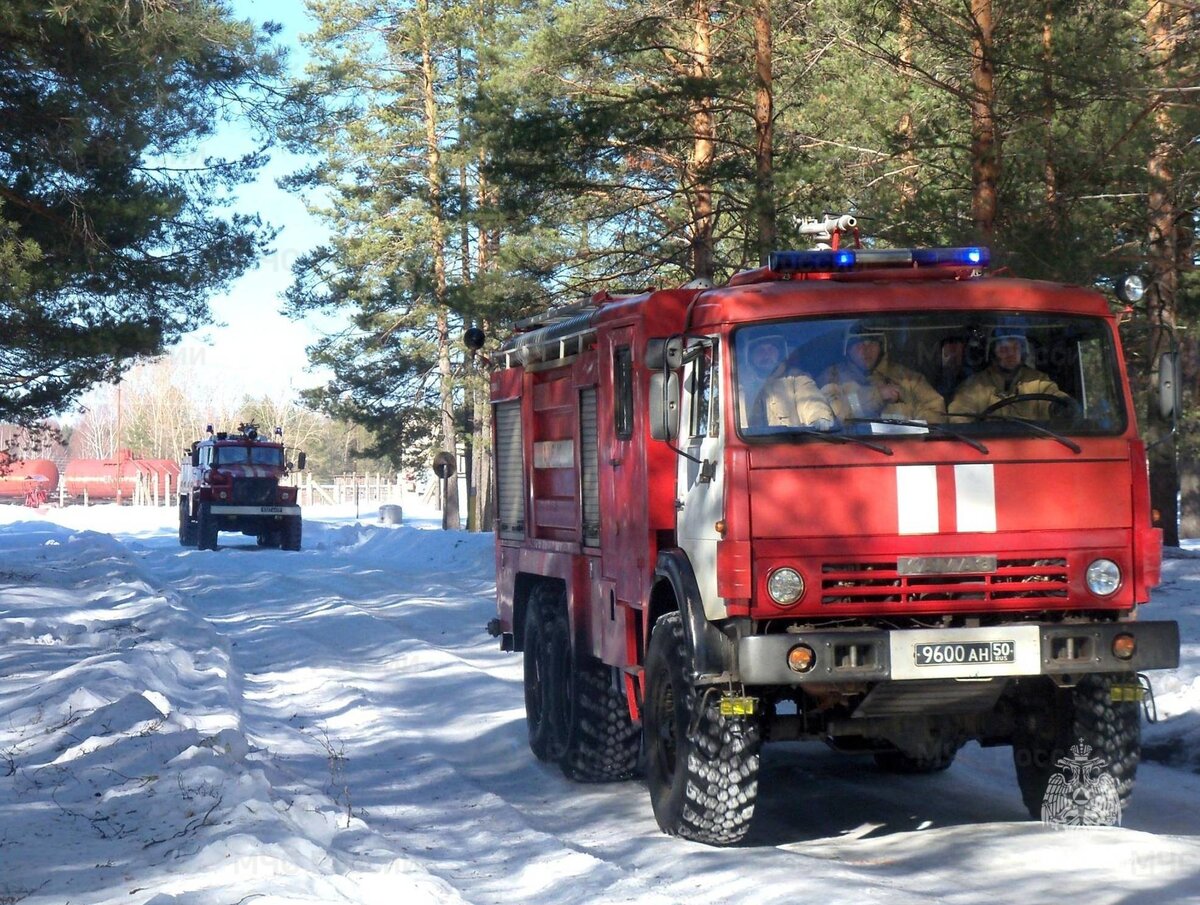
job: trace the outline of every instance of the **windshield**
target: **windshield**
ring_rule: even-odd
[[[744,326],[732,334],[738,429],[744,437],[805,436],[815,432],[853,434],[959,433],[970,436],[1121,433],[1126,419],[1113,342],[1106,321],[1093,317],[973,311],[876,315],[865,318],[810,318]]]
[[[271,447],[222,446],[215,449],[215,464],[227,465],[234,464],[251,464],[283,467],[283,452],[281,448]]]

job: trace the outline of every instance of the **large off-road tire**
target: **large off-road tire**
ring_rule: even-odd
[[[526,713],[531,751],[541,760],[559,763],[565,775],[577,781],[599,782],[629,779],[636,773],[640,748],[640,731],[632,722],[624,693],[612,684],[610,668],[594,658],[572,653],[566,600],[560,584],[545,582],[533,590],[527,607],[524,640],[524,676]]]
[[[1129,676],[1098,674],[1083,677],[1073,689],[1062,691],[1050,688],[1029,711],[1018,716],[1018,729],[1013,742],[1014,762],[1024,804],[1033,819],[1041,819],[1044,798],[1052,777],[1062,773],[1057,761],[1070,755],[1070,748],[1081,741],[1092,749],[1092,755],[1103,759],[1106,765],[1105,773],[1114,781],[1122,808],[1129,802],[1141,753],[1140,703],[1127,700],[1113,701],[1113,685],[1127,686],[1137,681]]]
[[[566,750],[568,716],[567,695],[569,685],[570,649],[565,609],[558,605],[559,596],[550,586],[543,584],[534,589],[527,604],[524,633],[524,696],[529,745],[535,756],[542,761],[560,761]]]
[[[672,612],[660,618],[654,628],[646,660],[646,699],[643,716],[647,782],[656,819],[662,831],[716,846],[739,842],[749,829],[756,803],[761,737],[757,721],[721,716],[717,694],[706,695],[690,681],[691,660],[680,615]]]
[[[198,542],[198,525],[190,518],[190,502],[188,498],[181,496],[179,502],[179,542],[181,546],[196,546]]]
[[[202,550],[217,550],[217,545],[218,530],[216,518],[211,512],[211,503],[200,503],[196,529],[198,546]]]
[[[577,781],[592,782],[620,781],[631,778],[636,774],[640,752],[641,730],[633,723],[624,691],[614,685],[611,668],[591,657],[577,656],[570,674],[567,741],[561,764],[564,774]]]
[[[302,516],[288,516],[284,520],[281,543],[282,549],[290,551],[300,551],[302,541]]]

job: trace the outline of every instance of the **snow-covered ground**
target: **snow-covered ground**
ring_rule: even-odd
[[[533,758],[526,746],[519,656],[501,653],[482,628],[493,613],[492,537],[440,531],[433,517],[389,527],[334,512],[307,518],[301,554],[256,548],[251,540],[225,534],[216,553],[178,547],[170,512],[102,507],[45,511],[0,506],[0,903],[547,903],[566,903],[1025,902],[1200,902],[1200,551],[1173,551],[1151,610],[1183,624],[1184,664],[1176,673],[1153,675],[1161,721],[1145,731],[1148,755],[1121,828],[1056,831],[1025,819],[1007,749],[967,748],[947,773],[924,777],[893,777],[812,744],[767,746],[757,822],[745,844],[722,851],[660,835],[640,783],[576,786]]]

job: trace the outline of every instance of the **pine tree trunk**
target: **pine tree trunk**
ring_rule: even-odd
[[[1054,34],[1054,4],[1048,0],[1044,6],[1042,51],[1043,139],[1043,154],[1044,195],[1052,230],[1056,232],[1061,226],[1061,220],[1058,193],[1055,154],[1054,125],[1056,113],[1053,76],[1054,54],[1053,38]]]
[[[694,133],[694,142],[687,183],[690,187],[693,207],[692,251],[694,277],[698,279],[712,279],[714,275],[714,221],[712,181],[712,168],[715,158],[715,116],[712,96],[708,94],[694,102],[692,118]],[[712,21],[709,0],[694,0],[695,25],[692,52],[692,76],[700,83],[711,77],[712,57]]]
[[[476,440],[480,453],[480,465],[477,477],[477,505],[479,512],[478,523],[480,530],[489,531],[494,529],[495,503],[492,463],[492,409],[490,401],[490,385],[486,370],[482,378],[481,403],[476,410]],[[481,228],[477,240],[477,273],[481,276],[492,272],[499,252],[499,230],[488,230]],[[496,203],[495,194],[484,174],[483,163],[483,152],[481,152],[478,182],[478,202],[481,210],[494,207]],[[491,324],[485,319],[480,325],[486,337],[490,332]]]
[[[756,217],[758,263],[765,264],[769,254],[776,244],[776,212],[773,177],[773,42],[770,0],[754,0],[754,15],[756,87],[754,113],[756,140],[756,175],[754,204]]]
[[[1153,388],[1157,387],[1161,354],[1174,348],[1179,280],[1177,212],[1175,201],[1176,188],[1172,165],[1178,130],[1166,105],[1160,101],[1154,115],[1154,143],[1148,163],[1149,281],[1147,296],[1150,325],[1148,349]],[[1157,392],[1151,392],[1144,433],[1151,442],[1149,453],[1152,508],[1163,531],[1165,544],[1175,546],[1179,543],[1179,521],[1178,502],[1179,478],[1176,443],[1170,425],[1163,423],[1157,409]],[[1154,0],[1149,7],[1147,19],[1148,46],[1159,87],[1166,87],[1170,81],[1178,40],[1174,30],[1174,9],[1164,0]]]
[[[991,0],[971,0],[971,17],[974,29],[972,41],[971,73],[973,89],[971,104],[971,123],[972,135],[971,158],[973,187],[972,202],[972,218],[977,238],[984,242],[990,241],[993,234],[997,210],[997,189],[1000,165],[995,120],[995,100],[993,42],[994,29]]]
[[[427,180],[429,195],[436,317],[436,330],[441,413],[442,447],[457,458],[457,435],[454,417],[454,388],[450,349],[449,318],[447,306],[447,274],[445,248],[445,230],[442,208],[443,185],[438,134],[438,110],[436,94],[436,77],[433,59],[427,0],[419,0],[422,64],[422,87],[426,133]],[[457,476],[446,481],[442,528],[457,529],[461,526],[459,507]]]

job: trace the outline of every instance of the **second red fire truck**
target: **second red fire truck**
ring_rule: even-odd
[[[272,438],[261,437],[255,424],[241,424],[236,432],[214,432],[210,424],[205,440],[195,441],[181,465],[179,503],[179,541],[181,545],[216,551],[219,531],[234,531],[256,538],[258,545],[300,551],[302,539],[302,521],[297,488],[282,481],[293,469],[279,427]],[[306,463],[305,453],[299,451],[294,468],[302,471]]]
[[[1081,740],[1106,763],[1122,801],[1128,798],[1140,752],[1141,671],[1178,665],[1177,624],[1138,618],[1160,576],[1161,534],[1151,525],[1145,447],[1139,438],[1115,319],[1102,295],[1079,287],[986,276],[987,250],[835,248],[772,254],[769,265],[714,288],[695,285],[628,296],[598,295],[584,304],[531,319],[503,344],[492,378],[497,492],[497,617],[489,627],[506,650],[523,651],[525,703],[531,751],[581,781],[623,779],[644,769],[655,816],[663,831],[714,844],[733,844],[747,832],[755,807],[760,748],[767,740],[817,739],[840,751],[870,755],[884,771],[925,772],[945,769],[965,742],[1012,746],[1018,786],[1031,815],[1039,816],[1060,760]],[[1023,367],[1051,382],[968,412],[930,396],[947,340],[963,345],[965,374],[986,372],[1000,340],[1019,337]],[[851,345],[865,335],[881,346],[895,391],[859,406],[837,384]]]

